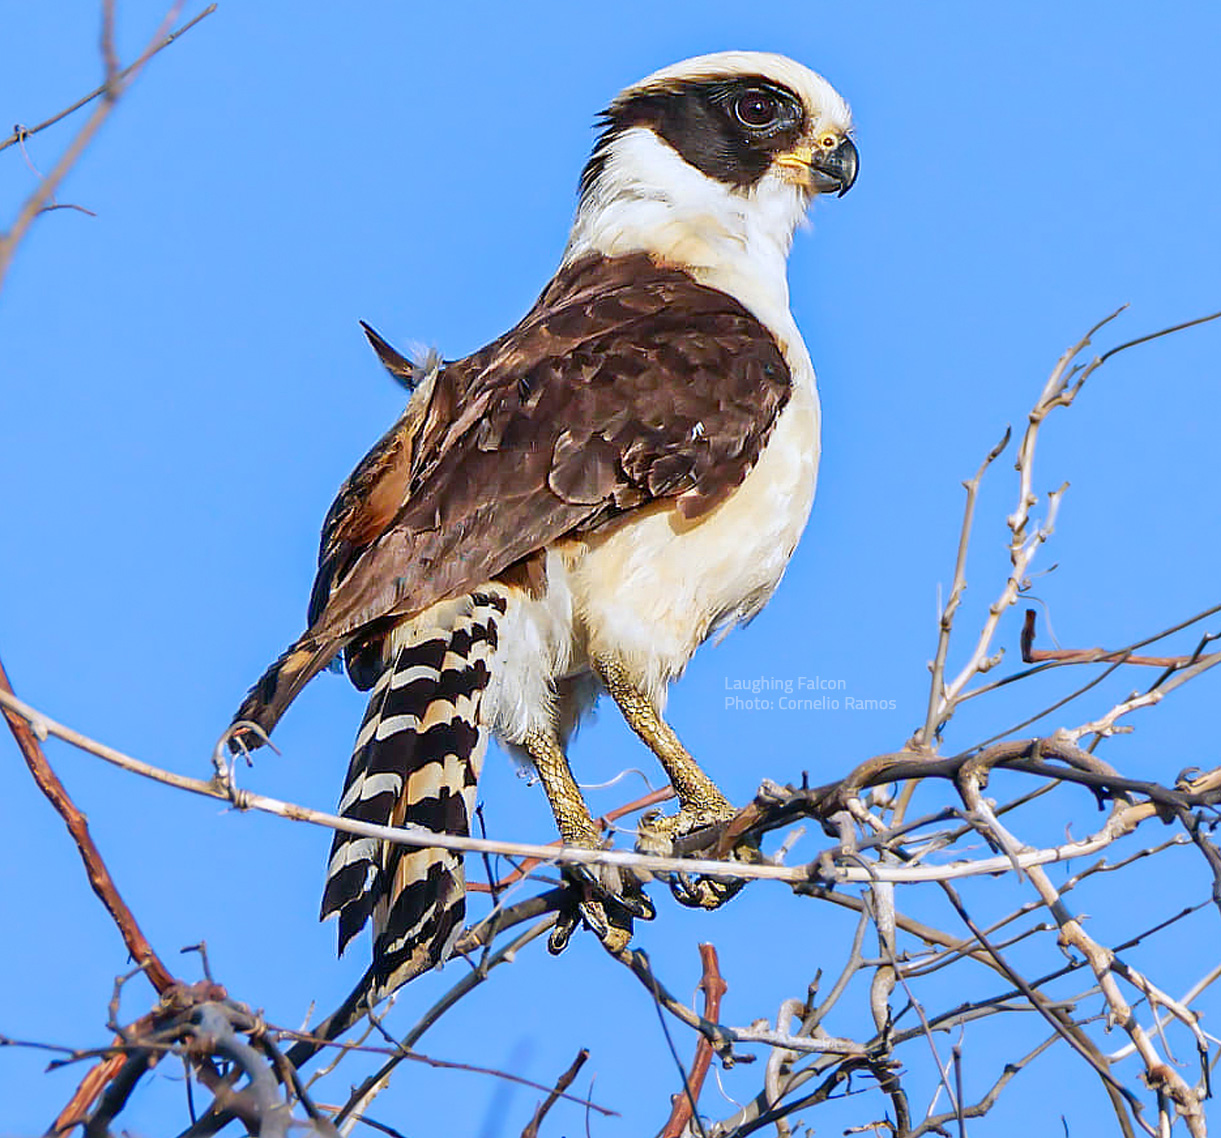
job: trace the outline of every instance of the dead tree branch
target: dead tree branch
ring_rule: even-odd
[[[107,79],[96,91],[33,130],[17,129],[5,145],[22,141],[36,130],[41,130],[97,98],[101,100],[51,170],[24,202],[8,231],[0,236],[0,286],[1,290],[16,249],[36,218],[52,204],[58,188],[84,152],[132,82],[137,78],[152,57],[214,10],[214,4],[172,35],[169,31],[182,9],[183,0],[178,0],[169,10],[148,45],[134,63],[122,70],[111,69],[112,38],[103,34]],[[104,26],[109,27],[109,20],[104,18]]]
[[[671,1114],[660,1134],[660,1138],[679,1138],[692,1120],[694,1108],[698,1101],[713,1055],[713,1048],[707,1037],[700,1035],[688,1082],[687,1092],[675,1096]],[[702,975],[699,987],[704,997],[703,1019],[712,1022],[719,1021],[721,1000],[728,987],[720,971],[715,945],[701,944],[699,948],[702,965]]]
[[[566,1092],[589,1057],[589,1050],[583,1049],[578,1052],[573,1062],[560,1076],[552,1091],[536,1110],[530,1121],[522,1132],[521,1138],[537,1138],[540,1125],[553,1106]]]

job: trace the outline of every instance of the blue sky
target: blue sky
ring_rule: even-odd
[[[511,325],[533,301],[561,254],[595,114],[623,85],[683,56],[732,47],[781,50],[823,72],[854,105],[862,173],[850,196],[817,205],[791,256],[792,305],[820,374],[825,450],[814,517],[779,594],[756,623],[700,655],[670,701],[676,727],[735,802],[747,802],[762,778],[830,780],[869,755],[899,746],[922,717],[939,593],[951,576],[965,479],[1009,423],[1020,424],[1059,352],[1106,312],[1131,304],[1110,342],[1221,308],[1221,103],[1217,70],[1221,11],[1212,3],[1147,4],[751,3],[572,5],[222,4],[217,12],[154,61],[65,184],[59,200],[90,208],[44,215],[20,251],[0,303],[0,652],[20,694],[58,719],[163,766],[206,777],[209,750],[245,689],[302,624],[320,521],[341,479],[402,406],[359,334],[365,318],[394,342],[434,344],[451,358],[475,349]],[[1221,327],[1210,325],[1115,358],[1043,438],[1035,488],[1071,483],[1037,588],[1065,645],[1125,644],[1218,601],[1217,423],[1221,417]],[[232,992],[286,1025],[336,1003],[363,968],[363,943],[336,964],[332,928],[314,922],[329,835],[266,817],[240,816],[135,780],[54,744],[48,752],[82,807],[125,895],[164,955],[206,937],[215,970]],[[557,961],[536,947],[424,1040],[424,1050],[550,1080],[587,1044],[597,1097],[624,1117],[594,1124],[599,1136],[650,1134],[663,1120],[676,1075],[644,992],[583,936]],[[0,974],[8,977],[0,1033],[82,1045],[101,1043],[112,976],[126,968],[121,944],[88,890],[73,848],[3,741]],[[697,941],[717,942],[730,986],[724,1018],[739,1024],[767,1014],[843,957],[844,918],[760,883],[717,915],[685,913],[658,890],[659,920],[639,933],[663,976],[682,994],[698,980]],[[94,5],[8,7],[0,122],[40,122],[100,80]],[[264,792],[328,810],[336,798],[363,700],[340,679],[324,675],[298,701],[246,782]],[[535,1099],[472,1075],[404,1070],[375,1111],[413,1135],[519,1133]],[[1207,676],[1137,722],[1105,755],[1133,775],[1171,780],[1183,766],[1214,764],[1217,681]],[[897,709],[866,714],[732,712],[723,707],[727,680],[817,674]],[[1085,1135],[1102,1102],[1063,1055],[1022,1076],[1041,1096],[998,1108],[990,1133],[1059,1133],[1061,1111]],[[1014,474],[1001,460],[984,488],[961,628],[972,633],[1003,580]],[[0,1053],[6,1134],[41,1130],[71,1091],[77,1071],[42,1077],[39,1055]],[[549,841],[546,803],[493,754],[481,793],[493,835]],[[595,783],[650,759],[606,709],[574,752],[579,779]],[[1062,691],[1060,681],[973,708],[954,740],[963,746]],[[128,1122],[135,1132],[164,1133],[182,1116],[180,1085],[160,1075]],[[1204,887],[1198,865],[1183,860],[1183,881],[1146,881],[1148,924]],[[8,220],[35,180],[16,147],[0,154],[0,216]],[[121,3],[120,49],[130,59],[161,18],[156,3]],[[452,967],[409,988],[394,1021],[404,1026],[456,976]],[[68,122],[29,141],[28,160],[47,171],[73,129]],[[981,1036],[968,1086],[983,1086],[1002,1054]],[[1126,679],[1064,721],[1091,719],[1136,682]],[[828,1133],[863,1120],[848,1107],[806,1120]],[[1155,956],[1186,987],[1198,962]],[[581,1112],[559,1107],[552,1133],[580,1131]],[[999,640],[1015,657],[1019,613],[1011,613]],[[710,1085],[703,1105],[715,1116],[732,1110]],[[758,1076],[739,1070],[725,1084],[745,1095]],[[761,959],[760,929],[787,946]],[[598,810],[622,800],[620,789],[593,794]],[[689,1060],[694,1040],[676,1029],[678,1052]],[[1079,834],[1097,817],[1077,801]],[[1215,912],[1196,927],[1215,940]]]

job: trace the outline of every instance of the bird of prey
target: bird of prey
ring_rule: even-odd
[[[338,811],[350,819],[467,835],[484,751],[490,734],[534,763],[565,844],[598,848],[601,836],[569,768],[565,743],[598,696],[606,692],[663,765],[679,801],[677,813],[643,819],[641,837],[656,851],[735,812],[663,718],[667,688],[709,636],[753,617],[774,592],[804,528],[814,495],[819,452],[819,406],[810,358],[789,310],[786,265],[791,240],[815,195],[848,191],[858,170],[849,107],[824,78],[780,54],[732,51],[693,58],[658,71],[620,93],[603,113],[594,149],[581,175],[575,220],[559,269],[519,324],[472,356],[416,369],[374,336],[383,363],[416,387],[403,414],[345,481],[325,521],[306,630],[251,689],[231,728],[239,742],[258,744],[250,724],[269,733],[307,681],[341,653],[353,683],[370,693]],[[340,950],[372,918],[375,999],[448,956],[463,925],[465,884],[460,854],[335,834],[321,914],[338,917]],[[577,901],[551,938],[557,952],[580,920],[614,950],[628,943],[634,918],[653,915],[638,881],[603,877],[574,881]],[[711,883],[693,899],[711,908],[729,892]]]

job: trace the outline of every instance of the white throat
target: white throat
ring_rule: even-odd
[[[794,231],[804,218],[808,201],[801,189],[770,172],[748,190],[737,190],[701,173],[648,128],[635,127],[616,137],[599,176],[582,198],[564,257],[565,265],[591,252],[612,256],[644,251],[686,269],[702,283],[733,295],[784,340],[796,332],[789,313],[786,263]]]

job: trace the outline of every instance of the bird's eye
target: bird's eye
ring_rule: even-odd
[[[761,129],[772,125],[779,116],[779,104],[776,98],[764,91],[753,90],[745,93],[737,97],[733,104],[734,115],[742,125],[752,129]]]

